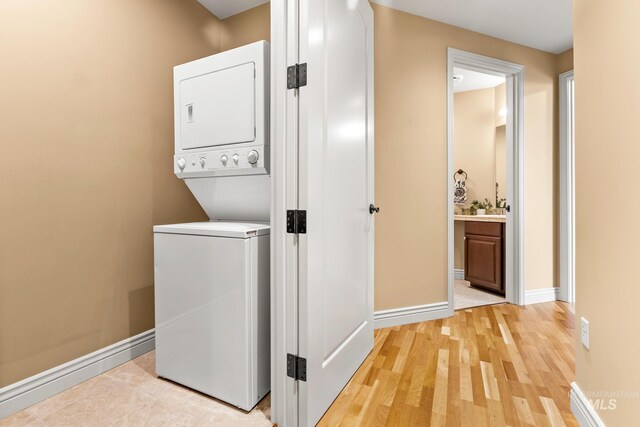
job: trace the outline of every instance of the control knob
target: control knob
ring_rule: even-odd
[[[179,158],[177,161],[178,168],[179,167],[182,171],[185,168],[186,164],[186,160],[183,158]]]
[[[226,155],[222,155],[220,159],[223,166],[226,166],[228,161],[228,157]]]
[[[256,164],[259,158],[259,154],[256,150],[252,150],[248,155],[248,162],[251,164]]]
[[[236,165],[238,165],[239,161],[239,156],[237,153],[233,155],[233,160]]]
[[[205,157],[201,157],[200,160],[200,164],[203,169],[205,167],[206,159]]]

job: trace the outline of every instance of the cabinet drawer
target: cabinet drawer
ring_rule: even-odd
[[[469,234],[486,236],[501,237],[503,236],[503,223],[492,222],[467,221],[465,224],[465,234]]]

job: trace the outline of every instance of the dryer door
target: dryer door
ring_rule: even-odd
[[[180,108],[180,143],[183,150],[204,148],[239,143],[253,142],[256,138],[256,107],[255,62],[249,62],[228,68],[214,71],[180,81],[179,86]]]

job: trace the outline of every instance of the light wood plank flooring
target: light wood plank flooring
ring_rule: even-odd
[[[505,304],[481,307],[457,311],[453,318],[376,330],[374,349],[320,422],[321,426],[351,426],[368,425],[415,426],[578,426],[569,408],[569,387],[574,378],[574,317],[566,303],[554,302],[521,307]]]

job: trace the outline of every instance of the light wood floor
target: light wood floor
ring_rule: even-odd
[[[392,426],[578,426],[569,408],[569,387],[575,376],[574,357],[574,317],[567,304],[554,302],[521,307],[505,304],[457,311],[453,318],[376,330],[374,349],[320,422],[321,426],[387,425]]]

